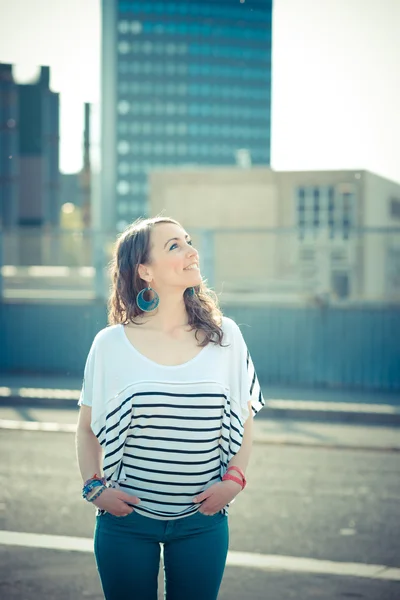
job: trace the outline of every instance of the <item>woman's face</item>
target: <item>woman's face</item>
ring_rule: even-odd
[[[161,223],[154,226],[151,232],[151,236],[150,240],[151,246],[150,253],[151,261],[149,265],[143,266],[145,270],[139,272],[144,280],[145,278],[141,273],[145,274],[146,272],[151,279],[150,285],[159,289],[166,287],[175,287],[183,289],[199,285],[202,280],[199,265],[199,256],[197,251],[192,245],[190,236],[186,232],[181,226],[171,223]]]

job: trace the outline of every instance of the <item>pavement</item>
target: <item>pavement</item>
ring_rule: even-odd
[[[344,423],[314,422],[290,419],[269,419],[261,418],[262,410],[254,421],[254,432],[253,437],[255,445],[265,445],[356,450],[365,451],[400,452],[400,431],[399,427]],[[70,408],[32,407],[25,407],[21,405],[12,406],[0,406],[0,430],[34,432],[74,433],[76,431],[77,411]]]
[[[266,594],[275,600],[310,600],[332,600],[341,597],[387,600],[400,599],[399,526],[400,395],[392,394],[265,387],[266,406],[254,420],[254,443],[246,493],[233,502],[230,512],[230,547],[225,575],[219,596],[220,600],[265,600]],[[32,595],[60,600],[85,597],[100,600],[103,596],[93,556],[93,508],[80,500],[80,479],[76,463],[74,435],[76,427],[81,380],[77,378],[33,375],[0,374],[0,454],[8,458],[0,464],[0,480],[8,483],[0,488],[0,596],[8,600],[20,600]],[[163,600],[163,563],[161,559],[158,600]],[[54,498],[54,489],[63,491]]]
[[[362,598],[366,600],[394,600],[400,598],[400,504],[399,453],[349,448],[294,447],[290,445],[267,445],[260,443],[254,446],[248,470],[248,487],[232,503],[229,516],[230,544],[226,569],[218,600],[290,600],[335,600],[339,598]],[[93,554],[94,510],[80,498],[81,480],[77,465],[73,428],[78,412],[72,409],[11,407],[2,406],[0,416],[4,422],[19,419],[19,429],[0,431],[0,455],[7,458],[0,462],[0,480],[6,484],[0,487],[0,597],[6,600],[20,600],[26,598],[48,598],[55,600],[82,598],[101,600],[103,596]],[[306,422],[283,419],[268,434],[279,433],[281,426],[296,436],[306,434],[320,442],[329,443],[338,436],[338,429],[344,429],[348,439],[358,440],[360,433],[390,428],[345,424],[314,423],[310,429]],[[72,428],[64,433],[49,429],[26,431],[25,426],[39,424],[43,427],[51,424]],[[159,600],[163,599],[163,559],[159,571]],[[255,418],[256,427],[269,424],[269,419]]]
[[[280,420],[285,419],[300,421],[359,424],[367,424],[379,426],[400,426],[400,391],[371,391],[316,388],[311,389],[277,386],[262,386],[266,405],[260,413],[262,419]],[[66,408],[76,408],[82,381],[75,376],[65,376],[30,374],[0,373],[0,406],[12,406]]]

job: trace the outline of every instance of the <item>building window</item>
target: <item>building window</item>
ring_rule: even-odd
[[[143,28],[142,24],[138,21],[132,21],[131,24],[131,32],[135,35],[137,35],[141,33]]]
[[[320,191],[318,187],[315,187],[313,191],[313,220],[314,228],[318,228],[320,224]]]
[[[389,294],[396,294],[397,298],[400,293],[400,247],[392,246],[387,248],[387,290]]]
[[[117,148],[118,153],[123,155],[128,154],[130,147],[129,143],[125,140],[122,140],[118,143]]]
[[[144,42],[142,46],[142,49],[145,54],[149,54],[151,53],[153,49],[153,45],[151,42],[147,41],[148,42]]]
[[[117,168],[119,174],[124,175],[128,174],[130,169],[129,168],[129,163],[124,162],[120,162],[118,166],[118,170]]]
[[[391,198],[390,201],[390,217],[393,219],[399,220],[400,218],[400,199],[395,198]]]
[[[123,180],[117,183],[117,193],[120,195],[127,195],[129,192],[129,184],[127,181]]]
[[[299,188],[297,192],[297,217],[298,227],[299,227],[301,231],[303,231],[305,224],[305,191],[303,188]]]
[[[129,43],[125,41],[121,41],[118,45],[118,52],[121,54],[127,54],[130,50],[130,45]]]
[[[128,203],[124,201],[123,203],[122,201],[117,204],[117,209],[118,213],[122,216],[127,214],[128,210],[129,210]]]
[[[128,228],[128,221],[124,220],[121,220],[117,222],[117,228],[118,232],[120,232],[124,231],[127,226]]]
[[[128,131],[128,123],[125,121],[118,121],[117,124],[117,128],[118,134],[122,134],[120,135],[124,137],[127,135]]]
[[[331,186],[312,186],[298,187],[296,191],[296,202],[297,222],[302,238],[306,232],[316,234],[322,230],[329,230],[330,237],[340,236],[344,239],[348,239],[351,229],[355,224],[354,220],[355,216],[355,191],[352,185],[346,184],[342,184],[335,187]]]
[[[129,102],[123,100],[118,103],[118,113],[124,115],[128,113],[130,107]]]
[[[171,44],[167,44],[165,49],[167,54],[172,55],[176,53],[176,48],[175,44],[169,43]]]
[[[120,21],[118,24],[118,30],[121,34],[125,34],[129,32],[129,22],[124,20],[125,21]]]
[[[179,123],[177,127],[178,133],[180,135],[185,135],[187,132],[187,125],[184,123]]]

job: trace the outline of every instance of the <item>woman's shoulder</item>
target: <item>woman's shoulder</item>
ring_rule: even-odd
[[[226,316],[222,316],[221,329],[222,327],[223,332],[228,334],[234,332],[240,331],[239,327],[235,321],[233,319]]]
[[[94,337],[92,346],[97,350],[99,350],[105,347],[109,347],[110,342],[118,338],[122,326],[119,324],[111,325],[107,326],[99,331]]]
[[[223,315],[221,324],[221,328],[227,341],[236,341],[237,337],[241,335],[240,329],[237,323],[231,318],[224,316]]]

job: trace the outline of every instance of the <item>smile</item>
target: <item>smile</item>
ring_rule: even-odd
[[[183,270],[199,270],[198,264],[194,263],[190,265]]]

